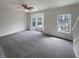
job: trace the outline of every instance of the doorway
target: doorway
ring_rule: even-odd
[[[31,30],[35,30],[44,31],[44,14],[42,13],[38,14],[32,14],[31,17]]]

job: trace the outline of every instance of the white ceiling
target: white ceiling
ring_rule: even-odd
[[[79,3],[79,0],[24,0],[24,2],[25,2],[29,5],[34,6],[35,10],[39,10],[40,9],[41,10],[50,8],[54,8],[64,6],[74,4]]]
[[[79,3],[79,0],[21,0],[24,1],[27,5],[32,6],[34,7],[33,11],[37,11],[46,9],[50,8],[54,8],[63,6],[70,5],[74,4]],[[20,1],[18,0],[0,0],[0,5],[3,4],[6,6],[8,6],[12,8],[20,7]]]

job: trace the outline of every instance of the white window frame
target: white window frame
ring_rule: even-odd
[[[58,15],[57,16],[57,32],[66,33],[70,34],[71,32],[71,14],[60,14]],[[69,18],[69,25],[70,23],[69,28],[69,32],[63,30],[59,31],[59,17],[61,17],[62,15],[63,17],[68,16]],[[65,17],[64,19],[66,19]]]

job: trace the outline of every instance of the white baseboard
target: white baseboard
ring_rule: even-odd
[[[2,34],[0,36],[1,37],[12,34],[24,31],[26,30],[21,30],[19,31],[13,32]]]

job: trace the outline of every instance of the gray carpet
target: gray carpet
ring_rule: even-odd
[[[2,37],[0,37],[0,44],[6,57],[11,58],[74,58],[75,57],[73,49],[72,42],[71,42],[61,39],[53,37],[49,37],[44,35],[40,32],[34,31],[26,31],[18,33],[10,35],[9,35]]]
[[[5,56],[1,47],[0,48],[0,58],[5,58]]]

